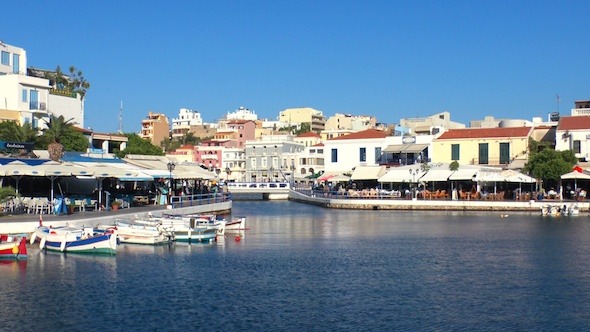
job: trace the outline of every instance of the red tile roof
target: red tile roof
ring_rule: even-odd
[[[477,128],[455,129],[448,130],[439,137],[438,140],[443,139],[470,139],[485,138],[516,137],[527,137],[531,131],[532,127],[507,127],[505,128]]]
[[[384,138],[388,136],[389,135],[385,132],[380,130],[372,129],[368,129],[363,131],[353,133],[346,135],[341,136],[330,139],[328,140],[337,140],[358,139],[367,139]]]
[[[322,147],[325,145],[322,143],[317,143],[319,144],[312,145],[312,147]]]
[[[559,121],[557,126],[557,130],[573,130],[586,129],[590,129],[590,116],[562,116]]]
[[[314,132],[310,131],[301,134],[296,137],[298,137],[302,138],[309,137],[319,138],[320,136],[320,135]]]

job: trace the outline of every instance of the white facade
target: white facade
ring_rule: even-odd
[[[238,182],[244,181],[245,177],[245,164],[246,160],[245,155],[245,148],[222,148],[222,164],[221,168],[222,172],[222,177],[228,180],[232,180]],[[226,172],[229,170],[229,173]]]
[[[328,140],[324,142],[324,160],[326,172],[342,172],[340,173],[351,172],[356,167],[360,165],[367,166],[373,166],[378,165],[377,161],[386,145],[386,138],[367,138],[365,139],[346,139]]]
[[[0,43],[0,120],[9,120],[16,121],[20,124],[29,123],[40,129],[45,128],[50,114],[57,116],[62,116],[67,120],[71,119],[78,126],[84,128],[84,104],[79,95],[64,95],[49,93],[53,90],[47,79],[27,75],[27,57],[24,49]]]
[[[254,121],[258,120],[258,118],[256,114],[252,111],[242,106],[240,108],[233,112],[228,112],[226,118],[229,120],[250,120]]]
[[[179,109],[179,114],[178,118],[172,118],[172,136],[176,138],[181,137],[185,134],[190,130],[191,126],[203,125],[201,114],[198,112],[184,108]]]

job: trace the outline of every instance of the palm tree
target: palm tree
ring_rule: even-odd
[[[58,117],[52,114],[49,119],[49,121],[45,121],[47,125],[47,128],[43,130],[43,135],[44,139],[50,142],[47,147],[48,152],[51,160],[58,161],[61,157],[63,153],[63,146],[60,141],[67,136],[68,131],[72,130],[73,125],[72,118],[66,121],[62,114]]]
[[[73,92],[80,94],[82,100],[84,99],[86,91],[90,88],[90,83],[86,81],[82,72],[82,71],[76,69],[74,66],[70,66],[69,70],[71,77],[70,75],[71,80],[70,85]]]
[[[15,131],[14,134],[16,141],[21,142],[29,142],[36,143],[38,138],[38,132],[37,128],[33,128],[32,124],[28,122],[26,122],[21,126],[17,126]]]

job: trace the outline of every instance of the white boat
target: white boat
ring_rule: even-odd
[[[56,227],[48,226],[50,227],[44,226],[38,226],[33,234],[30,239],[30,243],[33,244],[37,239],[41,239],[45,238],[48,234],[73,234],[78,237],[82,237],[83,230],[79,228],[76,228],[68,226],[62,226]]]
[[[178,242],[186,242],[190,243],[205,242],[210,242],[215,241],[219,230],[217,227],[209,227],[202,225],[198,226],[194,217],[192,224],[188,225],[186,220],[181,218],[152,217],[145,219],[139,219],[135,220],[136,223],[144,225],[154,226],[161,224],[165,230],[173,234],[173,239]]]
[[[76,229],[71,232],[57,232],[48,227],[39,226],[40,231],[35,234],[44,234],[40,242],[40,249],[46,248],[46,250],[73,253],[102,254],[116,254],[117,244],[117,237],[116,233],[106,232],[95,233],[94,228],[86,227],[80,231]]]
[[[122,243],[153,245],[165,244],[171,241],[173,236],[172,232],[169,232],[160,224],[153,226],[151,225],[139,224],[129,221],[117,220],[115,226],[103,226],[99,228],[107,231],[112,228],[116,232],[118,241]]]
[[[168,223],[172,221],[173,225],[177,221],[181,221],[185,225],[191,228],[196,229],[208,229],[212,228],[216,230],[217,235],[223,236],[225,234],[226,226],[226,221],[222,219],[216,219],[216,215],[212,214],[197,214],[181,215],[163,214],[162,217],[156,219],[161,222],[164,227],[168,227]]]
[[[235,217],[225,223],[225,231],[229,233],[240,232],[246,230],[246,217]]]

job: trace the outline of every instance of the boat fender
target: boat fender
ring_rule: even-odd
[[[238,234],[235,238],[236,243],[237,242],[240,242],[241,238]]]
[[[19,253],[19,248],[20,247],[16,246],[12,248],[12,253],[16,255]]]

